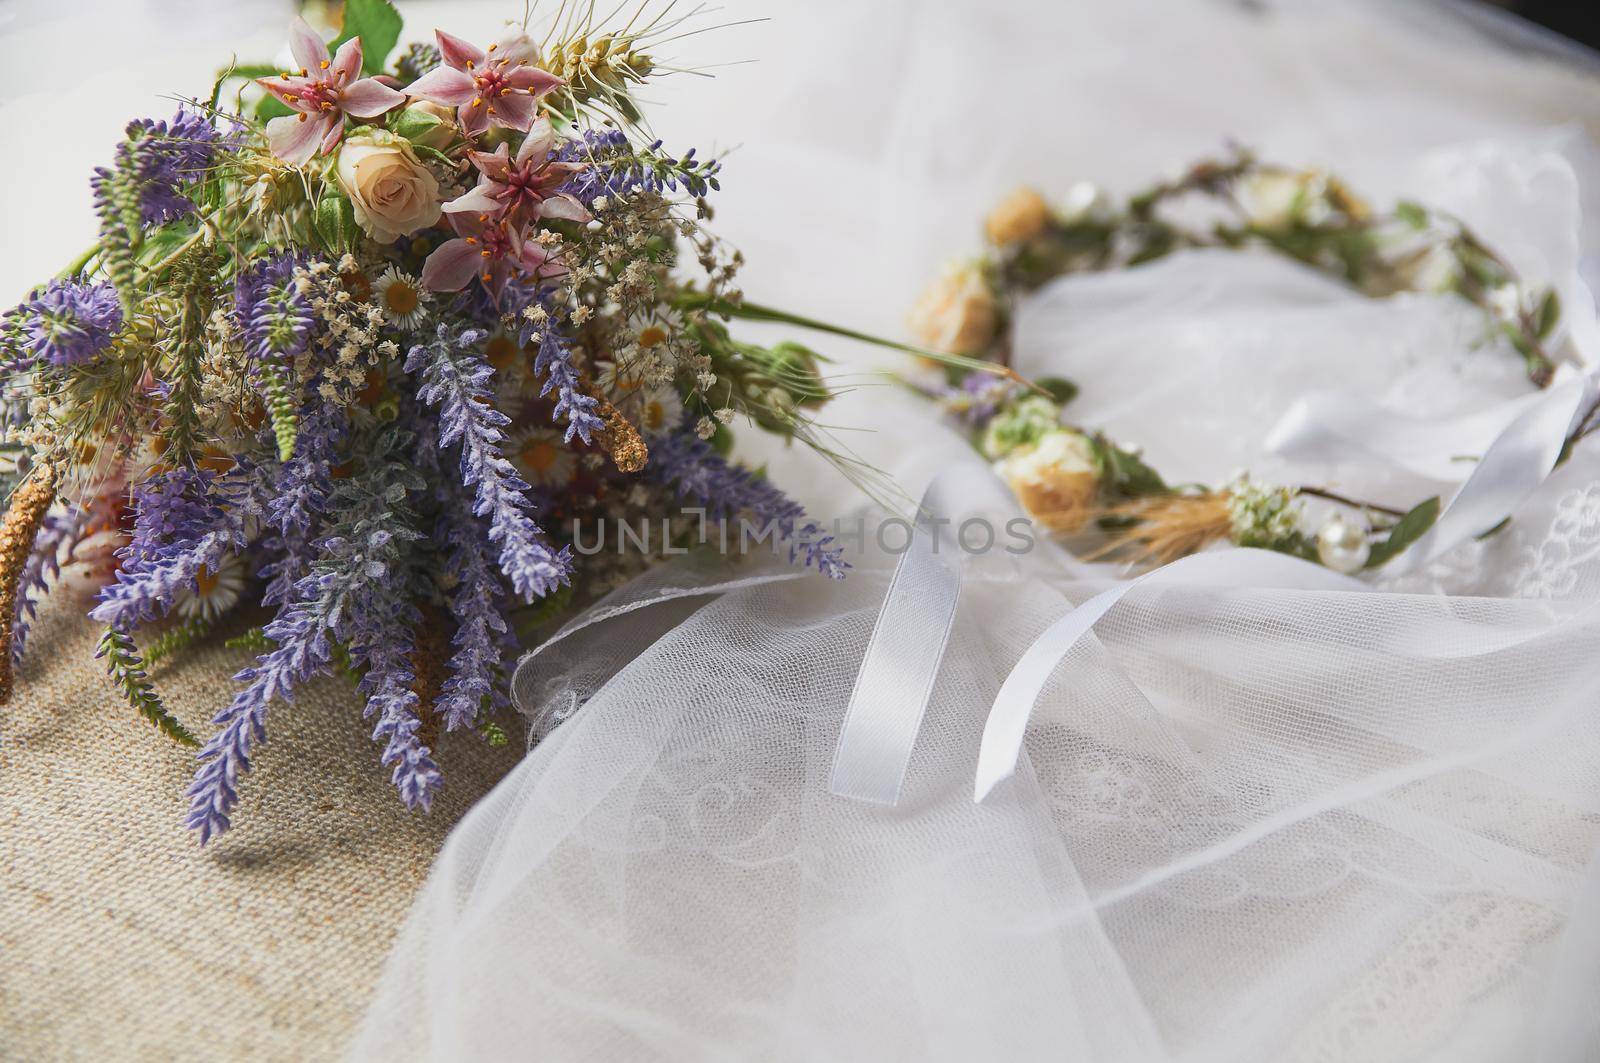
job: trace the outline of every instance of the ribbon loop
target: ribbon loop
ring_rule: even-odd
[[[930,483],[922,498],[908,544],[897,565],[853,689],[839,737],[830,778],[830,791],[839,796],[891,806],[897,803],[918,732],[930,698],[957,611],[962,581],[962,558],[956,520],[983,507],[986,502],[1014,511],[1014,506],[986,465],[966,464],[943,471]]]

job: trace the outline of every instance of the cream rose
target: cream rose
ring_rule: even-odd
[[[995,466],[996,471],[1010,486],[1025,510],[1049,530],[1058,533],[1069,533],[1079,530],[1093,514],[1099,490],[1098,464],[1091,441],[1079,432],[1063,429],[1047,433],[1035,443],[1021,447]]]
[[[336,170],[337,180],[351,201],[356,222],[377,242],[387,243],[436,223],[441,215],[440,191],[436,179],[418,159],[409,142],[379,129],[350,136],[340,150]]]
[[[980,269],[975,266],[964,266],[950,270],[930,285],[911,312],[910,325],[924,346],[941,353],[972,355],[981,353],[994,338],[998,325],[998,314],[994,296]]]
[[[998,203],[985,220],[985,231],[991,243],[1003,247],[1024,243],[1040,235],[1046,228],[1050,219],[1050,209],[1044,197],[1035,189],[1024,187],[1017,189]]]

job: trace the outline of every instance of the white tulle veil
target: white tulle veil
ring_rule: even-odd
[[[516,684],[535,742],[522,764],[455,829],[403,931],[354,1049],[355,1058],[463,1059],[1579,1060],[1600,1041],[1600,447],[1581,445],[1496,535],[1464,544],[1421,570],[1347,590],[1149,586],[1129,594],[1059,666],[1031,718],[1017,775],[979,805],[972,784],[984,718],[1005,675],[1044,628],[1120,576],[1046,550],[972,560],[897,806],[850,801],[828,792],[841,722],[897,559],[868,545],[842,584],[761,557],[737,566],[691,557],[627,586],[527,662]],[[969,249],[986,203],[1016,183],[1058,192],[1085,177],[1123,191],[1237,138],[1277,161],[1331,167],[1381,203],[1403,194],[1459,213],[1531,279],[1562,291],[1576,356],[1600,361],[1589,279],[1600,243],[1600,87],[1590,60],[1480,9],[1430,3],[829,3],[732,6],[774,20],[694,38],[683,47],[702,63],[757,56],[761,62],[663,88],[662,136],[732,146],[720,223],[748,253],[751,297],[894,335],[917,287],[943,257]],[[1433,295],[1369,300],[1274,258],[1194,252],[1124,273],[1059,281],[1023,308],[1016,337],[1019,369],[1078,381],[1074,419],[1138,445],[1174,477],[1219,482],[1237,467],[1402,502],[1453,490],[1471,469],[1431,478],[1401,454],[1314,461],[1269,452],[1264,440],[1297,397],[1334,390],[1407,416],[1444,418],[1495,408],[1528,392],[1518,366],[1470,308]],[[866,379],[880,356],[832,344],[850,385],[828,420],[914,497],[935,472],[976,459],[918,400]],[[810,454],[773,450],[758,456],[820,516],[855,512],[864,501]]]

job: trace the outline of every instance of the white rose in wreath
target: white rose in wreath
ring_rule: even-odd
[[[432,173],[420,162],[408,141],[381,130],[371,130],[349,137],[341,147],[336,168],[337,180],[351,202],[357,224],[378,243],[391,243],[400,236],[409,235],[436,223],[442,213],[439,185]]]

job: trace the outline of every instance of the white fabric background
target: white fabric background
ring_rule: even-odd
[[[580,632],[544,656],[533,695],[558,707],[583,702],[456,831],[403,935],[353,1055],[359,1058],[1580,1059],[1593,1050],[1600,926],[1600,724],[1594,709],[1600,641],[1600,459],[1591,445],[1556,475],[1507,532],[1398,585],[1359,594],[1155,591],[1132,596],[1061,669],[1037,712],[1020,777],[983,807],[969,800],[977,734],[994,689],[1033,636],[1104,583],[1075,578],[1045,555],[975,565],[898,809],[844,803],[825,792],[834,737],[893,559],[868,556],[844,586],[783,577],[734,589],[697,611],[652,606]],[[1591,145],[1600,107],[1593,78],[1504,33],[1491,42],[1450,7],[1425,3],[826,3],[731,3],[725,15],[773,17],[681,42],[688,61],[759,60],[660,86],[657,130],[674,145],[732,146],[718,226],[747,251],[750,297],[894,335],[917,287],[943,257],[971,249],[982,210],[1018,182],[1059,192],[1083,176],[1125,191],[1234,137],[1288,163],[1330,165],[1382,203],[1399,193],[1456,207],[1535,276],[1574,292],[1581,259],[1600,246]],[[1072,375],[1085,389],[1074,411],[1191,476],[1215,480],[1258,454],[1273,414],[1306,388],[1334,383],[1420,413],[1468,409],[1519,393],[1507,353],[1479,343],[1471,316],[1431,299],[1368,304],[1279,264],[1191,256],[1123,277],[1076,281],[1044,308],[1022,368]],[[1,9],[0,142],[12,146],[0,185],[7,241],[0,291],[17,296],[90,237],[86,175],[123,123],[178,87],[201,92],[220,53],[277,45],[281,8],[106,4],[79,22],[26,2]],[[894,389],[863,385],[828,416],[912,494],[966,446]],[[814,511],[834,516],[859,501],[810,455],[751,446]],[[513,10],[477,3],[404,4],[414,34],[436,21],[475,37]],[[59,50],[136,39],[161,48],[59,84]],[[1411,499],[1422,484],[1392,469],[1284,470]],[[633,595],[714,578],[688,567],[657,574]],[[81,123],[85,143],[55,144],[42,113]],[[828,343],[850,373],[887,363],[881,356]]]

